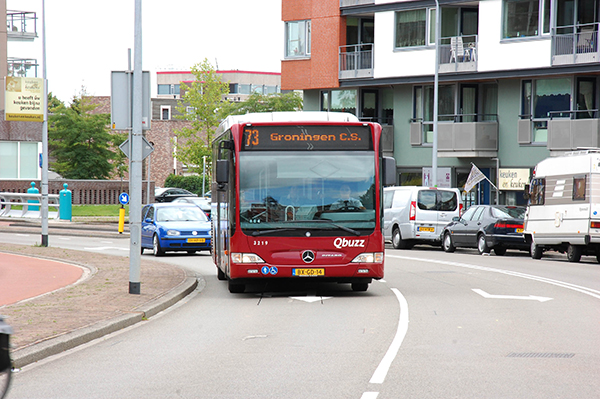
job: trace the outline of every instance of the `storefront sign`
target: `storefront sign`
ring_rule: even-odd
[[[44,115],[43,86],[44,82],[43,78],[13,77],[9,76],[5,78],[5,120],[10,121],[24,121],[43,122]]]
[[[499,187],[498,187],[501,191],[516,190],[523,190],[525,185],[529,183],[530,177],[530,169],[511,169],[499,168]]]

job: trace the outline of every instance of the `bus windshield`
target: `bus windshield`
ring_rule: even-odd
[[[368,234],[375,229],[375,158],[373,152],[363,151],[337,151],[301,152],[289,151],[281,152],[263,151],[259,152],[239,152],[239,204],[240,228],[248,235],[267,235],[298,236],[308,234],[322,236],[361,234]]]

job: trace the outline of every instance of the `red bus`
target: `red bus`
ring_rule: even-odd
[[[353,291],[366,291],[371,280],[384,277],[384,239],[382,233],[382,186],[395,183],[395,159],[381,156],[381,125],[362,122],[349,113],[313,112],[277,112],[229,116],[218,128],[213,141],[213,175],[212,186],[213,258],[218,270],[218,280],[227,280],[229,292],[243,293],[247,284],[263,279],[290,279],[309,278],[340,283],[350,283]]]

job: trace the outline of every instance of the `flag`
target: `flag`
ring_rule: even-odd
[[[469,192],[473,187],[483,180],[486,179],[485,175],[477,168],[475,164],[472,164],[472,168],[466,182],[464,187],[465,191]]]

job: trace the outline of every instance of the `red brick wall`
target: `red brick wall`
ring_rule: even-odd
[[[282,60],[282,73],[281,78],[282,90],[302,90],[318,88],[332,88],[339,87],[338,72],[339,65],[338,56],[339,46],[345,44],[345,23],[339,12],[339,0],[308,0],[304,1],[290,0],[282,0],[282,20],[287,21],[311,19],[311,54],[310,59],[298,60]]]

